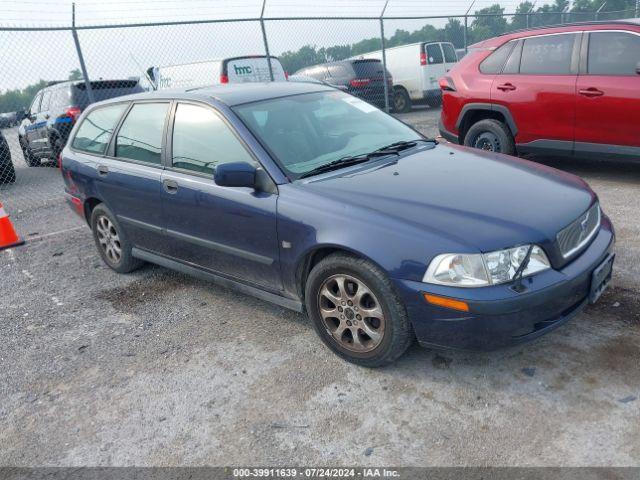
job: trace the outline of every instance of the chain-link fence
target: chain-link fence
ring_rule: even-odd
[[[271,54],[278,57],[282,67],[266,62],[267,70],[256,63],[252,64],[253,70],[261,71],[262,79],[284,79],[286,72],[298,81],[314,76],[309,67],[350,58],[378,58],[385,61],[389,49],[413,43],[434,41],[450,43],[453,49],[441,51],[443,63],[455,63],[472,43],[512,30],[569,22],[627,18],[639,15],[640,0],[635,5],[628,1],[629,9],[616,11],[542,11],[529,2],[522,3],[516,12],[507,14],[498,6],[462,15],[413,16],[273,17],[260,16],[235,20],[187,21],[76,26],[73,14],[70,25],[57,27],[0,27],[0,196],[0,200],[16,221],[27,213],[63,200],[63,182],[57,166],[57,158],[78,115],[91,102],[133,92],[158,88],[164,81],[176,86],[195,86],[229,81],[229,76],[247,74],[246,66],[217,64],[211,60]],[[372,101],[384,108],[388,98],[382,89]],[[190,71],[172,72],[169,66],[195,64]],[[384,71],[381,86],[389,84]]]

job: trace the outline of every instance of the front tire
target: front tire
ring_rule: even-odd
[[[466,134],[464,140],[464,145],[483,150],[510,155],[515,155],[516,151],[514,138],[509,129],[503,122],[493,119],[486,119],[473,124]]]
[[[391,363],[401,356],[413,342],[414,334],[404,306],[396,294],[392,285],[386,274],[371,262],[346,254],[341,253],[330,255],[318,263],[312,270],[307,280],[305,292],[306,309],[316,331],[324,343],[336,354],[348,361],[366,367],[378,367]]]
[[[410,111],[412,105],[411,100],[407,92],[404,88],[396,88],[393,93],[393,106],[394,112],[399,113],[405,113]]]
[[[126,234],[111,211],[103,204],[99,204],[93,210],[91,216],[91,226],[95,242],[102,259],[110,268],[119,273],[128,273],[134,271],[142,265],[142,261],[132,256],[132,245],[128,240]]]
[[[20,144],[23,154],[25,162],[29,167],[41,167],[41,159],[33,154],[33,153],[25,140],[20,140]]]

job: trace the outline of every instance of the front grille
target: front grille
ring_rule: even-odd
[[[593,237],[597,232],[601,222],[599,204],[597,201],[587,212],[583,214],[576,220],[562,230],[557,235],[557,240],[561,253],[565,259],[582,249]]]

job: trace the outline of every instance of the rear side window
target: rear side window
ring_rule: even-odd
[[[40,104],[42,97],[42,93],[38,93],[34,99],[28,111],[32,114],[38,113],[39,112]]]
[[[165,120],[169,103],[142,103],[133,106],[123,123],[117,135],[115,157],[134,160],[147,163],[161,164],[162,139]]]
[[[336,65],[332,65],[328,66],[328,71],[330,76],[336,78],[341,77],[345,77],[350,76],[351,73],[347,67],[343,65],[338,64]]]
[[[636,70],[640,63],[640,36],[623,32],[592,32],[589,37],[588,68],[588,73],[595,75],[637,75]]]
[[[443,58],[442,51],[439,44],[430,44],[426,46],[426,50],[427,60],[429,65],[439,64],[443,64]]]
[[[501,73],[505,63],[514,46],[515,42],[511,41],[501,46],[488,56],[480,65],[480,72],[487,74],[496,74]]]
[[[574,46],[576,35],[572,34],[564,34],[560,35],[552,35],[528,38],[524,42],[521,59],[520,70],[520,74],[541,74],[554,75],[571,74],[571,68]]]
[[[238,139],[218,114],[208,108],[189,104],[178,104],[176,111],[173,132],[172,155],[172,164],[174,168],[204,173],[212,175],[216,166],[222,163],[235,162],[245,162],[254,163],[253,159]]]
[[[442,48],[444,52],[445,61],[448,63],[456,63],[458,59],[455,50],[452,45],[447,43],[443,43]]]
[[[89,113],[80,126],[72,142],[72,148],[82,151],[95,154],[104,154],[116,124],[122,115],[127,106],[126,104],[119,104],[96,109]]]
[[[50,91],[52,90],[48,90],[44,92],[43,93],[42,101],[41,103],[40,110],[41,112],[45,112],[49,110],[50,101],[52,92]]]
[[[66,88],[61,88],[54,91],[50,103],[50,108],[62,108],[70,105],[70,98],[69,87],[64,87]]]
[[[102,80],[100,81],[94,81],[90,82],[93,97],[96,102],[134,93],[138,93],[144,91],[137,80]],[[72,88],[73,94],[73,104],[82,108],[89,105],[89,98],[85,82],[74,84]]]

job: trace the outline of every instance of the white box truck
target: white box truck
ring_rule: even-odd
[[[444,76],[457,61],[457,56],[453,44],[446,42],[420,42],[385,49],[386,66],[393,78],[393,105],[394,111],[405,112],[410,110],[412,103],[424,101],[429,105],[435,107],[441,104],[441,92],[439,86],[439,79]],[[382,50],[351,57],[355,59],[366,58],[373,58],[382,60]]]
[[[156,90],[175,88],[194,88],[231,83],[258,82],[266,82],[270,81],[269,67],[266,56],[243,56],[183,64],[154,67],[150,67],[147,71],[150,81]],[[271,56],[271,64],[274,81],[287,81],[287,76],[278,58]]]

